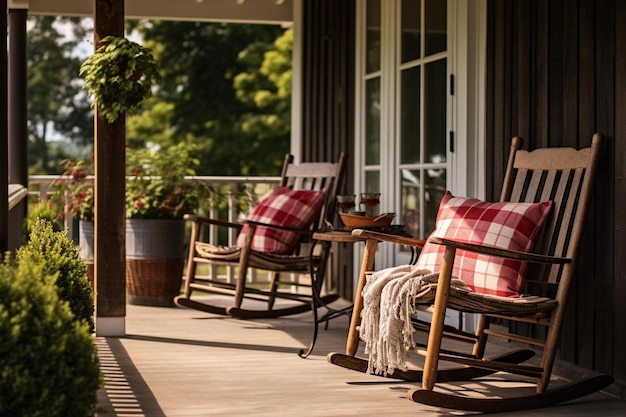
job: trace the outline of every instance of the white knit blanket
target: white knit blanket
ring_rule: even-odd
[[[439,272],[433,273],[429,270],[419,269],[412,265],[403,265],[375,272],[367,276],[367,280],[362,293],[363,299],[363,309],[361,315],[360,337],[365,343],[365,353],[369,355],[368,372],[385,375],[393,373],[397,369],[407,371],[407,353],[416,346],[413,337],[415,330],[411,322],[411,316],[416,313],[414,300],[422,291],[427,290],[429,286],[437,283]],[[451,285],[461,288],[469,289],[465,283],[453,277]]]

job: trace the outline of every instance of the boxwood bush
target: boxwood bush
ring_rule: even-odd
[[[39,263],[23,260],[16,265],[10,265],[6,263],[0,265],[0,416],[43,417],[82,417],[93,416],[96,410],[98,388],[103,384],[95,347],[88,324],[83,320],[76,320],[67,302],[60,299],[55,282],[59,281],[56,274],[47,274],[48,267]]]
[[[91,332],[94,328],[93,316],[94,308],[93,291],[87,277],[87,267],[81,259],[75,244],[64,232],[54,230],[52,223],[44,219],[39,219],[32,224],[29,241],[17,251],[17,261],[41,264],[46,275],[52,275],[57,273],[56,285],[61,299],[69,302],[69,306],[76,319],[86,322]]]
[[[24,222],[23,233],[23,241],[26,242],[31,232],[33,225],[40,219],[44,219],[50,222],[54,231],[63,231],[64,227],[59,213],[61,212],[62,207],[50,200],[43,201],[39,201],[29,205],[28,213]]]

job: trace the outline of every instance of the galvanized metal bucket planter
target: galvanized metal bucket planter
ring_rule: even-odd
[[[94,221],[80,220],[79,223],[79,255],[87,267],[88,280],[94,289]]]
[[[126,276],[128,299],[131,304],[158,306],[174,306],[173,298],[180,293],[184,264],[184,250],[185,222],[180,219],[126,219]]]

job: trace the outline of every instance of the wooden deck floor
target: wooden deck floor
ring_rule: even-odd
[[[122,338],[97,338],[99,354],[107,385],[99,394],[100,417],[144,416],[148,417],[213,416],[331,417],[336,416],[405,416],[414,415],[435,416],[460,414],[418,404],[406,399],[406,393],[414,384],[389,380],[336,367],[326,362],[326,354],[331,351],[344,351],[349,317],[341,317],[332,321],[328,330],[321,330],[314,353],[307,359],[300,358],[296,353],[310,343],[312,325],[310,313],[281,319],[246,321],[212,315],[184,308],[163,308],[128,305],[126,324],[127,336]],[[626,416],[626,403],[601,394],[595,394],[566,405],[536,411],[511,414],[529,416],[583,415]],[[333,305],[341,306],[342,300]]]

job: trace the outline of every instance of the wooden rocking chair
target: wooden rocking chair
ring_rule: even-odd
[[[514,137],[500,201],[533,203],[552,201],[552,207],[532,252],[506,250],[431,235],[430,244],[443,245],[444,250],[437,283],[429,286],[415,298],[415,309],[432,312],[431,323],[412,319],[414,328],[428,333],[427,344],[415,349],[426,358],[423,369],[396,370],[384,376],[411,381],[422,381],[422,387],[409,390],[408,398],[423,404],[445,408],[486,412],[505,412],[545,407],[584,396],[604,388],[613,382],[613,377],[598,374],[548,390],[568,294],[573,280],[584,223],[593,190],[603,137],[595,133],[590,147],[578,151],[572,148],[544,148],[529,152],[521,150],[522,140]],[[527,265],[526,290],[544,288],[534,295],[525,293],[518,297],[505,297],[482,294],[451,286],[452,275],[464,254],[483,254],[492,259],[508,259],[522,261],[517,265]],[[434,390],[436,383],[470,380],[497,372],[537,378],[536,393],[525,395],[474,397],[452,394],[453,387],[446,386],[446,391]],[[489,335],[544,349],[538,365],[521,364],[532,357],[536,351],[530,349],[516,350],[497,358],[485,359],[484,354]],[[545,327],[545,338],[536,339],[514,333],[489,330],[492,319],[502,319]],[[480,314],[475,334],[460,331],[443,323],[448,307],[454,310]],[[368,361],[354,356],[356,349],[348,340],[348,354],[332,353],[328,355],[329,362],[349,369],[367,372]],[[424,241],[360,230],[352,232],[373,241],[388,241],[422,248]],[[472,349],[468,352],[450,351],[442,348],[442,337],[468,342]],[[463,365],[455,368],[439,368],[439,361],[449,361]],[[360,324],[360,310],[353,313],[352,327]],[[363,306],[360,298],[354,305]],[[417,264],[424,255],[425,247]]]
[[[292,155],[286,154],[279,186],[254,207],[247,221],[240,223],[211,219],[195,215],[186,215],[185,219],[192,223],[187,269],[183,294],[175,298],[176,304],[215,314],[232,316],[240,318],[271,318],[301,313],[312,309],[312,296],[319,296],[324,278],[329,252],[325,250],[319,253],[306,249],[304,243],[310,242],[313,232],[333,222],[336,211],[335,197],[343,180],[346,164],[346,156],[342,153],[337,163],[313,162],[294,164]],[[209,244],[201,239],[203,228],[209,225],[239,230],[237,246],[228,247]],[[231,283],[224,279],[197,274],[197,264],[237,266],[236,282]],[[246,274],[251,267],[271,272],[271,281],[267,290],[246,284]],[[229,295],[234,297],[232,306],[224,307],[206,302],[207,297],[198,300],[197,292]],[[311,274],[313,284],[285,281],[293,291],[279,288],[281,275],[293,274]],[[244,298],[267,302],[267,309],[248,309],[241,307]],[[274,308],[274,303],[277,298],[296,301],[281,308]],[[323,303],[330,303],[339,297],[335,294],[327,294],[318,299]],[[297,289],[302,286],[311,288],[303,291]]]

